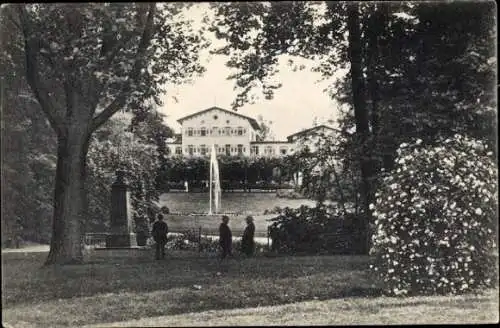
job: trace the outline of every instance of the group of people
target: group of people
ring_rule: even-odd
[[[152,236],[156,244],[156,258],[157,260],[165,258],[165,246],[167,242],[168,226],[162,214],[158,214],[157,220],[153,225],[152,232]],[[230,228],[228,225],[229,221],[229,217],[223,214],[222,218],[222,222],[219,227],[219,243],[221,250],[221,258],[225,258],[228,256],[232,256],[232,233]],[[241,252],[247,256],[253,256],[255,249],[254,235],[255,233],[255,227],[252,216],[247,216],[246,219],[247,225],[243,233],[241,241]]]
[[[232,255],[232,234],[230,229],[228,225],[229,221],[229,217],[225,215],[222,218],[222,222],[219,228],[219,244],[221,248],[221,257],[224,258]],[[255,248],[254,236],[255,232],[255,227],[252,216],[247,216],[246,219],[247,225],[243,233],[241,241],[241,252],[247,256],[252,256],[254,252]]]

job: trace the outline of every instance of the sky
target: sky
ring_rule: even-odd
[[[283,63],[280,67],[280,72],[274,77],[284,85],[275,91],[273,100],[267,100],[261,94],[254,104],[246,104],[237,112],[257,119],[260,114],[265,121],[272,121],[271,128],[276,140],[284,140],[289,135],[304,129],[312,127],[315,117],[319,124],[324,123],[328,120],[336,121],[338,113],[338,104],[323,91],[329,83],[325,81],[317,83],[321,75],[306,70],[293,72],[291,67]],[[206,50],[202,57],[206,70],[202,77],[195,78],[192,84],[173,86],[168,89],[168,93],[162,97],[163,105],[158,110],[167,116],[165,122],[179,134],[181,125],[176,121],[182,117],[215,106],[231,110],[231,104],[236,97],[237,92],[233,90],[234,81],[226,79],[233,71],[224,64],[229,58],[221,55],[210,56]],[[190,8],[186,15],[198,22],[206,11],[206,7],[202,6]],[[216,45],[221,43],[213,38],[212,40]]]

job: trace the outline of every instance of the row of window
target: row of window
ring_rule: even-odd
[[[229,127],[230,126],[221,128],[217,127],[208,128],[202,127],[198,129],[195,129],[191,127],[186,129],[185,134],[187,136],[244,136],[246,133],[246,129],[242,127],[233,128]]]
[[[218,145],[214,145],[217,153],[230,155],[233,154],[242,154],[246,152],[246,147],[240,144],[235,146],[227,144],[223,147],[218,147]],[[185,149],[185,153],[192,155],[196,153],[203,155],[210,154],[211,148],[205,145],[200,145],[198,148],[193,145],[188,145]],[[265,146],[263,150],[263,154],[268,155],[276,155],[275,148],[271,146]],[[259,155],[259,146],[253,145],[250,150],[252,155]],[[283,155],[287,154],[289,148],[283,147],[279,149],[279,154]],[[182,147],[177,146],[175,150],[175,154],[180,155],[182,154]]]
[[[268,155],[275,155],[276,153],[275,149],[273,146],[267,145],[269,146],[264,146],[263,153],[263,154]],[[251,148],[251,154],[259,155],[259,146],[255,145],[254,144]],[[286,147],[280,147],[279,152],[282,155],[286,155],[288,151],[288,148]]]
[[[236,146],[227,144],[223,147],[219,147],[216,144],[214,147],[218,153],[222,154],[224,153],[228,154],[232,154],[236,153],[241,154],[245,153],[247,148],[242,145],[236,145]],[[201,145],[197,147],[193,145],[188,145],[185,149],[186,153],[191,155],[197,153],[203,155],[208,155],[211,151],[211,147],[205,145]],[[182,147],[176,147],[176,154],[182,154]]]

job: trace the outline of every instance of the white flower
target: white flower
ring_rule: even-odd
[[[375,208],[375,206],[372,202],[369,206],[370,211],[371,210],[374,210]]]
[[[416,145],[420,145],[422,142],[422,140],[421,139],[417,139],[416,141]]]
[[[476,208],[475,212],[477,215],[481,215],[482,213],[482,212],[481,208]]]

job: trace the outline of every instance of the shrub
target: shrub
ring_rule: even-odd
[[[198,237],[194,231],[189,230],[185,232],[168,238],[168,241],[165,247],[170,250],[198,250],[199,246]]]
[[[355,254],[360,252],[358,245],[361,245],[359,239],[362,218],[351,214],[343,217],[337,212],[335,208],[322,205],[312,208],[304,205],[297,209],[289,208],[279,209],[279,215],[271,220],[273,223],[270,225],[269,232],[272,239],[272,249],[277,252],[282,253],[295,254],[299,253],[310,254],[328,253],[329,254]]]
[[[278,189],[276,193],[276,195],[278,198],[297,199],[301,199],[305,198],[301,193],[295,190],[291,189]]]
[[[455,294],[473,291],[493,284],[496,279],[495,237],[497,200],[496,195],[497,170],[492,158],[492,154],[483,143],[456,135],[451,139],[446,139],[439,147],[424,147],[419,139],[412,145],[402,144],[398,151],[398,156],[394,170],[384,178],[380,188],[376,194],[376,204],[369,205],[376,219],[372,239],[373,243],[371,251],[375,261],[371,268],[376,277],[384,282],[387,293],[392,295],[425,294]]]

